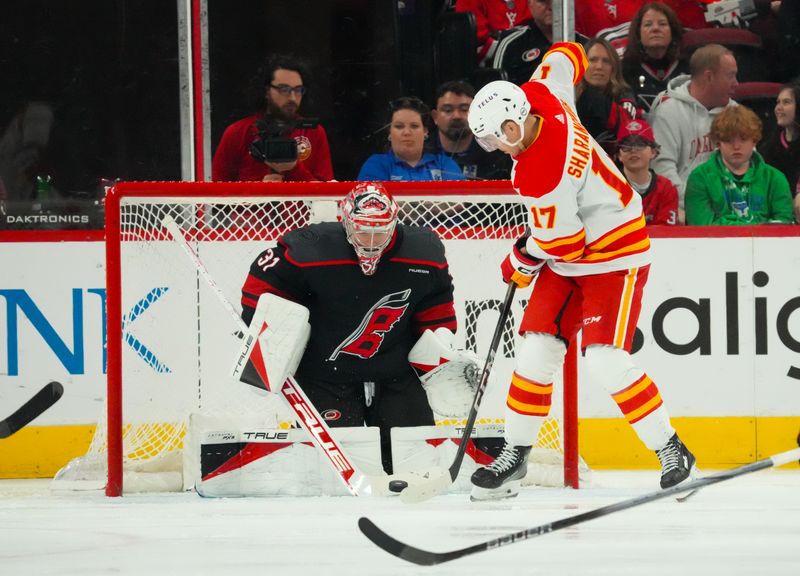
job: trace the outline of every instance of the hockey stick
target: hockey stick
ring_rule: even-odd
[[[361,517],[358,522],[359,528],[366,537],[379,547],[391,554],[406,561],[420,565],[435,565],[539,536],[617,512],[635,507],[685,491],[697,489],[767,468],[782,465],[800,459],[800,447],[763,460],[708,476],[680,485],[668,489],[656,491],[580,514],[506,535],[464,548],[447,552],[433,552],[410,546],[390,536],[365,517]]]
[[[367,476],[357,470],[340,446],[333,437],[327,424],[291,375],[286,378],[280,389],[280,396],[295,413],[303,427],[309,434],[318,450],[324,455],[334,471],[351,494],[355,496],[371,493],[371,487]],[[237,323],[242,334],[248,335],[248,328],[237,311],[219,287],[196,252],[192,249],[175,220],[168,215],[163,218],[162,223],[175,241],[179,243],[219,301]]]
[[[464,458],[470,436],[474,427],[480,405],[487,386],[489,376],[504,328],[507,319],[509,315],[516,288],[516,283],[510,282],[508,287],[484,366],[475,394],[466,424],[461,437],[455,458],[448,469],[438,467],[423,473],[414,473],[406,475],[394,475],[395,480],[389,484],[392,491],[402,490],[400,497],[404,503],[419,503],[447,490],[456,480]]]
[[[46,385],[30,399],[12,414],[0,422],[0,439],[4,439],[9,437],[32,421],[57,402],[63,394],[64,388],[59,382],[53,381]]]

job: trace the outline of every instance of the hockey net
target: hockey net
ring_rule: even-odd
[[[180,246],[170,236],[164,224],[167,215],[176,222],[228,300],[238,305],[243,283],[254,257],[289,231],[314,222],[337,219],[337,202],[350,188],[352,183],[121,183],[108,190],[106,198],[108,393],[88,454],[69,463],[56,477],[55,486],[74,488],[105,488],[109,496],[128,491],[174,491],[193,485],[193,480],[184,476],[187,423],[191,414],[269,419],[281,427],[291,427],[291,418],[275,395],[258,395],[251,387],[230,382],[228,374],[239,346],[237,325],[204,283]],[[454,285],[459,328],[455,345],[475,351],[483,362],[505,290],[497,270],[512,241],[524,233],[528,216],[526,207],[505,183],[387,183],[399,204],[403,224],[430,227],[444,240]],[[577,416],[574,381],[568,378],[565,394],[554,393],[553,408],[536,441],[533,454],[568,485],[578,487]],[[521,317],[527,295],[523,290],[507,324],[479,416],[478,423],[502,423],[505,394],[513,366],[516,324]],[[436,424],[453,425],[461,422],[441,419]]]

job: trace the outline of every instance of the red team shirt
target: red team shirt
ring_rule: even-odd
[[[674,225],[677,223],[678,197],[677,191],[674,185],[666,178],[651,171],[651,183],[647,190],[642,194],[643,209],[647,224],[658,225]]]
[[[259,135],[256,125],[259,116],[253,115],[238,121],[227,127],[220,141],[212,161],[212,181],[261,181],[265,175],[272,174],[273,170],[267,165],[252,158],[248,148]],[[334,179],[327,136],[324,129],[320,124],[313,128],[293,129],[288,136],[294,138],[298,145],[298,162],[291,171],[284,173],[285,181],[328,181]]]

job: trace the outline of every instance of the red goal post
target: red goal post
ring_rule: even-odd
[[[213,366],[222,346],[208,339],[231,329],[219,325],[214,303],[175,250],[161,221],[165,215],[173,216],[203,258],[209,258],[208,267],[232,302],[239,302],[239,290],[254,255],[288,231],[314,221],[336,218],[336,203],[354,184],[346,182],[314,183],[218,183],[140,182],[117,184],[106,191],[107,354],[107,420],[99,423],[91,450],[107,457],[106,495],[120,496],[130,460],[150,461],[181,450],[189,406],[170,396],[178,386],[155,384],[173,379],[191,390],[185,395],[208,406],[221,397],[205,389],[204,375],[211,369],[214,380],[220,380],[218,369]],[[397,199],[403,223],[429,226],[444,240],[455,284],[461,344],[484,355],[490,337],[484,326],[497,320],[480,318],[482,312],[493,309],[504,291],[498,266],[513,241],[524,232],[528,216],[526,207],[506,181],[486,182],[389,182],[385,184]],[[564,371],[563,412],[555,418],[557,451],[563,453],[564,485],[578,487],[577,380],[576,355],[571,345]],[[497,354],[509,367],[513,357],[513,333],[508,325],[506,339]],[[163,315],[141,337],[134,333],[157,311]],[[186,347],[187,359],[164,351]],[[494,384],[504,399],[507,378]],[[513,312],[521,317],[522,305],[518,301]],[[226,369],[232,356],[218,359]],[[167,294],[172,298],[170,306],[163,306]],[[175,287],[165,275],[175,275]],[[161,435],[171,436],[162,446]],[[140,292],[130,292],[139,283]],[[502,410],[494,405],[494,416]],[[134,391],[142,397],[129,398]],[[147,470],[148,462],[138,467]]]

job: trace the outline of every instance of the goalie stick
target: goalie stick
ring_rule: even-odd
[[[463,431],[454,460],[448,469],[435,468],[422,473],[414,473],[405,475],[397,474],[390,484],[390,490],[395,491],[402,490],[400,496],[401,500],[406,503],[419,503],[447,490],[456,480],[464,458],[470,436],[474,427],[480,405],[487,385],[488,379],[501,338],[506,321],[509,315],[516,288],[516,283],[510,282],[508,287],[488,353],[477,387],[470,410],[467,422]]]
[[[800,459],[800,448],[796,448],[750,464],[724,471],[663,490],[656,491],[570,517],[512,533],[464,548],[447,552],[433,552],[414,547],[399,541],[386,533],[366,517],[361,517],[358,522],[359,530],[376,545],[392,555],[412,563],[425,566],[439,564],[488,550],[501,547],[532,538],[664,498],[689,490],[696,490],[706,486],[771,467],[778,466]]]
[[[4,439],[9,437],[32,421],[57,402],[63,394],[63,386],[59,382],[53,381],[46,385],[30,399],[12,414],[0,422],[0,439]]]
[[[368,477],[357,469],[333,437],[327,424],[291,375],[289,375],[280,388],[280,396],[295,413],[302,426],[310,435],[316,448],[324,455],[338,477],[353,496],[372,493]],[[175,241],[179,243],[209,287],[223,306],[237,323],[240,331],[247,337],[248,328],[237,311],[219,287],[196,252],[192,249],[175,220],[168,215],[163,218],[162,223]]]

